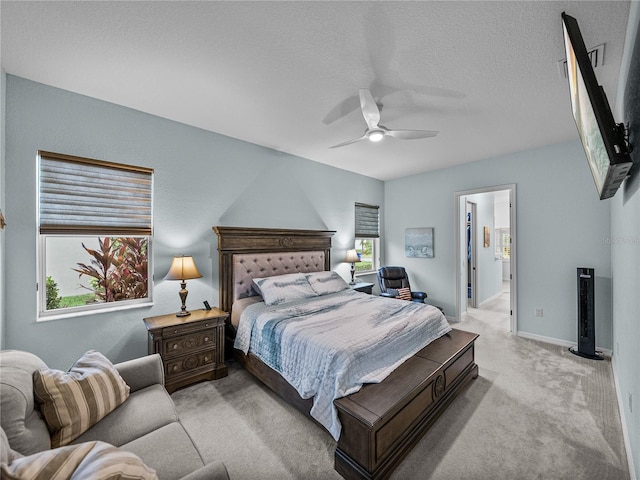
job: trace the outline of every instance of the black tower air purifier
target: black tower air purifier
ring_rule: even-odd
[[[589,359],[600,360],[604,359],[601,352],[597,352],[595,348],[595,310],[594,305],[595,269],[580,267],[577,271],[578,322],[578,332],[577,347],[568,348],[572,353]]]

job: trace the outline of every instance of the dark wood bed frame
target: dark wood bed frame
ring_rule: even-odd
[[[448,334],[434,341],[406,361],[379,384],[367,384],[358,392],[335,401],[342,429],[335,453],[335,468],[345,479],[387,479],[400,463],[446,408],[471,380],[478,376],[478,368],[475,362],[474,344],[477,334],[455,329]],[[324,251],[324,270],[331,270],[330,258],[332,231],[225,227],[213,227],[218,236],[220,308],[229,313],[233,302],[233,256],[237,254]],[[236,350],[235,355],[249,371],[285,400],[310,418],[312,399],[302,399],[294,388],[276,372],[251,354],[246,355]]]

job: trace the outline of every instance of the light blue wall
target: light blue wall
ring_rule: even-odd
[[[613,345],[614,355],[613,359],[614,371],[616,375],[622,408],[632,450],[635,454],[636,478],[640,478],[640,195],[636,189],[635,194],[625,202],[620,190],[613,201],[611,222],[613,290]]]
[[[455,309],[456,262],[455,215],[455,193],[470,190],[514,183],[517,187],[517,219],[518,331],[570,342],[577,342],[576,267],[590,266],[596,269],[597,323],[596,341],[600,347],[611,348],[611,276],[609,234],[609,203],[599,201],[581,144],[577,141],[560,144],[385,182],[385,256],[387,263],[404,264],[412,274],[411,280],[429,293],[430,302],[444,307],[446,313],[452,316]],[[407,259],[401,254],[405,227],[433,226],[435,230],[435,257],[431,259]],[[535,307],[543,307],[544,317],[535,317]]]
[[[634,146],[632,157],[634,164],[631,177],[625,181],[611,203],[611,245],[613,288],[613,367],[620,400],[621,414],[632,459],[636,479],[640,479],[640,210],[640,25],[640,2],[633,2],[630,9],[629,22],[616,103],[615,119],[628,125],[631,131],[630,139]]]
[[[332,265],[347,279],[349,265],[341,263],[347,249],[354,245],[354,202],[383,205],[384,187],[380,181],[129,109],[8,75],[7,79],[6,134],[6,212],[11,224],[6,230],[6,272],[11,281],[5,284],[6,347],[34,352],[52,367],[66,368],[88,348],[99,349],[114,362],[147,354],[146,332],[141,318],[179,310],[178,283],[162,281],[174,254],[192,254],[204,278],[188,281],[188,308],[200,308],[204,299],[218,306],[218,272],[217,237],[211,228],[215,225],[320,229],[337,230],[333,240]],[[155,279],[154,307],[36,323],[36,153],[38,149],[149,167],[155,170],[153,255]]]

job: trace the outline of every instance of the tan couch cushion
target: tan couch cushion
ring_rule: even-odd
[[[166,425],[178,421],[178,416],[173,402],[163,385],[154,385],[131,393],[128,399],[116,409],[87,431],[75,439],[72,443],[80,443],[88,441],[100,440],[119,447]]]
[[[163,480],[177,480],[202,467],[204,462],[197,448],[180,422],[173,422],[131,442],[121,446],[120,449],[132,452],[148,465],[154,466]],[[172,453],[167,454],[169,448]]]
[[[51,435],[51,444],[54,448],[68,444],[103,418],[121,404],[128,398],[130,389],[109,360],[97,351],[91,350],[78,360],[67,373],[58,370],[46,368],[34,372],[34,391]]]

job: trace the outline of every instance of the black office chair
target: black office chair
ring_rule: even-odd
[[[410,291],[411,301],[422,303],[426,303],[427,295],[425,292],[415,291],[411,291],[411,289],[408,277],[404,267],[396,266],[387,266],[378,269],[377,276],[381,296],[395,298],[399,297],[399,289],[408,288]]]

